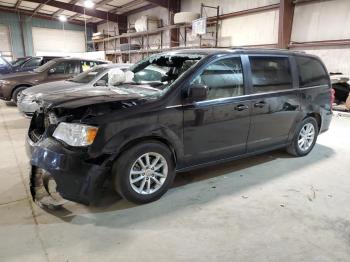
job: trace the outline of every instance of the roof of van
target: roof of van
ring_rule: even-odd
[[[208,55],[224,53],[237,53],[242,54],[246,53],[267,54],[272,54],[276,55],[281,54],[281,55],[292,54],[297,54],[309,56],[314,56],[312,55],[306,54],[305,52],[296,50],[281,49],[273,48],[249,48],[237,47],[233,47],[231,48],[197,48],[179,49],[171,51],[164,52],[163,54],[187,54]]]

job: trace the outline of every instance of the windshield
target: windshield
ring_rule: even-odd
[[[13,67],[21,66],[23,64],[28,60],[31,58],[26,58],[22,57],[24,58],[19,58],[15,60],[12,62],[11,63]]]
[[[174,82],[185,72],[190,68],[195,65],[198,61],[204,57],[203,55],[183,54],[157,54],[143,60],[133,66],[130,70],[133,74],[132,78],[126,81],[126,83],[134,85],[145,86],[151,87],[160,90],[165,90]]]
[[[95,67],[91,69],[79,74],[71,79],[67,80],[73,82],[85,84],[83,83],[89,83],[95,79],[99,76],[104,72],[106,71],[106,67]]]
[[[39,67],[33,70],[35,72],[43,72],[48,69],[52,67],[52,66],[56,64],[56,61],[54,60],[50,60],[50,61]]]

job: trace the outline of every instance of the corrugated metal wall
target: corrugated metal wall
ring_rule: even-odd
[[[291,41],[296,42],[302,42],[336,40],[341,40],[350,39],[350,0],[334,0],[332,1],[327,1],[317,2],[300,5],[295,8]],[[350,46],[335,46],[297,48],[312,54],[318,55],[325,63],[329,72],[339,72],[350,76]]]
[[[22,42],[21,37],[21,31],[20,27],[19,18],[17,14],[0,12],[0,24],[3,24],[9,27],[11,36],[11,41],[12,49],[14,56],[23,56],[24,54]]]

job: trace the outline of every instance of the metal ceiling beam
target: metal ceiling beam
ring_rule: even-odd
[[[40,4],[34,9],[33,13],[35,14],[46,4]]]
[[[144,2],[143,0],[135,0],[116,8],[109,11],[109,13],[114,13],[118,11],[120,11],[124,17],[125,16],[135,13],[140,12],[154,7],[157,5],[151,4],[147,4],[149,5],[145,6],[135,9],[128,11],[124,13],[123,10],[128,8],[132,8],[132,6]],[[114,0],[103,0],[95,4],[95,7],[100,7],[107,4]],[[68,20],[72,20],[81,15],[82,14],[76,14],[74,15],[69,17]],[[99,21],[101,22],[96,22],[99,24],[104,22],[106,21]]]
[[[123,5],[117,7],[109,11],[112,13],[114,13],[118,12],[123,13],[123,10],[127,9],[131,9],[134,7],[132,6],[139,5],[141,3],[146,2],[142,0],[134,0],[130,2]]]
[[[30,11],[22,9],[17,9],[9,7],[0,6],[0,11],[9,12],[18,14],[19,13],[25,15],[39,18],[49,20],[54,20],[59,21],[58,18],[52,17],[52,15],[46,14],[33,14],[33,11]],[[82,22],[78,21],[74,20],[76,21],[72,21],[71,23],[83,26],[85,24]]]
[[[59,16],[63,11],[64,13],[64,9],[60,9],[58,10],[51,15],[55,16]],[[78,0],[73,0],[68,3],[73,4],[75,4],[80,1]]]
[[[16,3],[15,7],[17,10],[22,2],[22,0],[18,0]]]
[[[293,4],[302,4],[315,3],[320,2],[331,1],[333,0],[293,0]]]
[[[156,5],[154,4],[148,4],[148,5],[137,8],[123,13],[122,14],[126,16],[136,13],[140,12],[156,7]]]
[[[85,14],[89,16],[96,17],[101,19],[108,20],[116,22],[120,19],[120,16],[116,14],[106,12],[94,9],[88,9],[81,6],[76,5],[69,3],[60,2],[55,0],[48,0],[50,1],[44,0],[29,0],[32,2],[43,4],[47,5],[66,10],[82,14],[84,14],[84,8],[85,10]]]
[[[114,0],[102,0],[102,1],[95,3],[95,5],[96,7],[100,7],[113,1]]]
[[[171,11],[175,11],[177,8],[177,1],[169,0],[146,0],[149,2],[158,6],[165,7],[163,8],[168,8],[170,12]]]
[[[68,18],[69,21],[73,20],[80,16],[81,14],[78,13],[69,17]]]

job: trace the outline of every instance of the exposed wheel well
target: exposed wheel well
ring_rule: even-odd
[[[320,114],[313,112],[315,113],[311,113],[307,114],[307,115],[304,119],[308,117],[312,117],[315,118],[318,124],[318,130],[320,131],[322,122]]]
[[[124,152],[135,145],[140,143],[149,142],[156,142],[164,144],[167,148],[168,147],[172,154],[174,163],[176,167],[177,159],[177,157],[176,152],[172,144],[167,140],[163,138],[155,136],[148,136],[146,137],[138,138],[131,141],[122,147],[118,154],[117,158]]]

